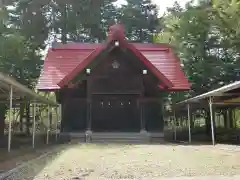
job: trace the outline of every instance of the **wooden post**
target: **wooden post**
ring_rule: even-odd
[[[62,129],[61,127],[62,127],[61,123],[62,125],[62,106],[63,105],[59,104],[59,110],[58,114],[59,112],[59,117],[58,121],[59,125],[59,130],[61,133]]]
[[[145,130],[144,129],[144,123],[143,110],[143,104],[141,101],[140,106],[140,118],[141,124],[140,122],[141,126],[141,131]]]
[[[146,121],[144,113],[145,108],[144,107],[144,102],[142,101],[140,101],[140,122],[141,128],[140,132],[142,133],[146,133],[147,132],[146,129]]]
[[[175,109],[174,112],[174,118],[173,116],[174,120],[174,141],[178,140],[177,139],[177,135],[176,126],[176,118]]]
[[[91,79],[90,77],[91,69],[87,69],[86,72],[87,70],[87,103],[86,101],[87,105],[87,132],[91,132]]]
[[[85,140],[86,142],[90,142],[92,138],[92,128],[91,115],[92,111],[91,98],[92,100],[91,95],[91,81],[90,77],[91,69],[86,69],[87,73],[87,100],[86,104],[87,108],[86,107],[87,111],[87,129],[85,133]]]
[[[190,104],[187,105],[188,113],[188,124],[189,138],[189,142],[190,144],[192,140],[191,137],[191,117],[190,108]]]
[[[11,84],[10,88],[10,92],[9,97],[10,101],[9,104],[9,123],[8,138],[8,152],[12,151],[11,150],[11,146],[12,134],[11,130],[12,128],[12,113],[11,115],[12,111],[13,96],[13,88]]]
[[[145,92],[144,81],[146,78],[146,76],[148,73],[146,69],[145,68],[142,72],[142,74],[141,79],[142,77],[141,85],[141,89],[140,100],[141,98],[140,102],[140,106],[141,122],[141,131],[139,132],[143,133],[146,133],[146,126],[145,111],[144,113],[145,109],[144,92]]]
[[[49,140],[50,126],[50,105],[48,105],[48,122],[47,133],[46,144],[49,144]]]
[[[88,112],[87,117],[88,121],[87,128],[88,131],[91,131],[92,122],[91,121],[91,111],[92,109],[91,100],[88,99],[87,106]]]
[[[32,147],[35,148],[35,141],[36,127],[36,104],[34,101],[33,106],[33,128],[32,132],[33,130],[32,135]]]
[[[55,131],[55,139],[57,142],[58,136],[58,129],[59,115],[59,107],[57,107],[59,106],[55,107],[56,116],[57,120],[56,118]]]
[[[214,125],[213,111],[212,102],[212,97],[210,97],[209,100],[210,116],[211,122],[211,130],[212,134],[211,132],[212,138],[212,144],[215,145],[215,140]]]

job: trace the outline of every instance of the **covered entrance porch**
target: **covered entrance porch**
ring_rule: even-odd
[[[142,131],[155,132],[162,132],[164,124],[162,114],[162,107],[161,100],[154,98],[142,98],[137,94],[94,94],[90,100],[85,99],[68,99],[62,107],[62,114],[63,118],[61,131],[64,132],[78,132],[78,133],[87,131],[96,132],[138,132]]]

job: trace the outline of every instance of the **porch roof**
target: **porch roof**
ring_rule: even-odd
[[[230,99],[235,97],[236,96],[240,96],[240,92],[239,94],[240,88],[240,81],[236,81],[236,82],[226,85],[216,89],[202,94],[185,100],[178,103],[177,104],[177,105],[184,104],[199,102],[200,101],[210,97],[228,97],[227,100],[222,101],[225,102],[226,102]],[[233,91],[235,92],[232,92]]]
[[[30,89],[18,82],[14,79],[0,72],[0,94],[1,92],[0,99],[0,103],[8,103],[9,101],[11,88],[12,88],[13,94],[13,101],[14,103],[18,101],[19,101],[20,98],[25,98],[23,99],[31,101],[33,102],[46,104],[54,106],[55,106],[59,105],[54,101],[44,97],[36,93]]]

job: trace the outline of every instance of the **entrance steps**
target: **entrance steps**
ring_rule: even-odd
[[[144,134],[140,133],[113,133],[109,132],[105,133],[99,133],[95,132],[97,133],[92,133],[91,140],[92,143],[145,143],[150,142],[150,137],[148,133]]]
[[[139,132],[141,133],[135,132],[92,132],[86,136],[86,133],[82,132],[75,132],[77,133],[69,132],[71,133],[66,133],[70,140],[76,142],[85,142],[87,141],[89,143],[115,143],[132,144],[151,143],[162,143],[164,140],[164,133],[159,133]]]

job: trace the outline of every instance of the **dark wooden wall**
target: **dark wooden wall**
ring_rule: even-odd
[[[104,59],[96,59],[98,62],[94,69],[91,70],[91,74],[87,76],[81,81],[76,83],[74,87],[61,89],[57,94],[58,99],[62,104],[62,131],[85,131],[87,127],[87,121],[90,110],[91,126],[92,130],[99,131],[140,131],[141,125],[141,118],[144,118],[146,122],[145,125],[147,130],[152,131],[161,131],[163,128],[162,110],[162,105],[159,101],[158,95],[160,90],[157,87],[158,83],[151,73],[144,75],[142,73],[144,66],[131,59],[125,54],[119,51],[113,51],[109,56]],[[119,67],[114,69],[112,63],[118,63]],[[152,98],[152,101],[144,102],[144,98]],[[141,107],[143,107],[143,112],[141,112]]]

